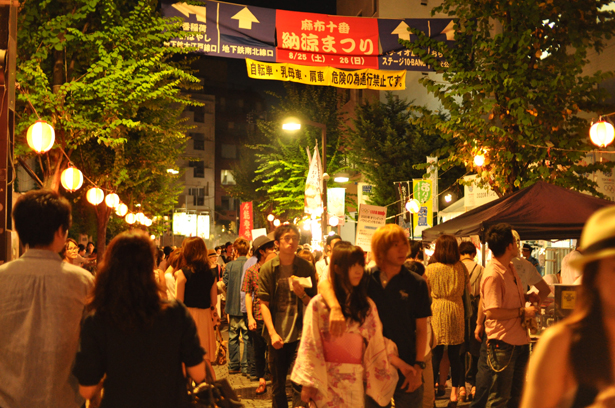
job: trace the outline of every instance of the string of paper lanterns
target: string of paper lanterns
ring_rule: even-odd
[[[104,201],[108,207],[114,209],[117,216],[121,217],[125,217],[125,221],[129,224],[133,224],[136,222],[148,227],[152,225],[153,221],[142,212],[136,214],[128,213],[128,208],[126,204],[122,203],[119,197],[116,193],[112,193],[105,195],[103,190],[94,185],[94,186],[87,191],[86,196],[87,201],[96,206],[100,204]],[[27,133],[27,143],[36,153],[40,154],[48,152],[53,146],[55,141],[55,132],[52,126],[41,118],[29,127]],[[62,186],[69,192],[73,192],[82,187],[84,179],[84,174],[70,162],[68,168],[63,171],[60,178]],[[65,156],[69,159],[63,149],[60,149]],[[90,183],[94,184],[89,178]]]

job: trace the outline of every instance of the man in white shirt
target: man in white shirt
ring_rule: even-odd
[[[325,246],[323,256],[315,265],[317,275],[319,282],[324,279],[328,279],[329,269],[329,261],[331,252],[333,248],[337,242],[341,241],[341,237],[336,234],[327,237]]]
[[[575,268],[571,266],[571,262],[575,259],[582,256],[581,252],[580,252],[578,247],[577,247],[566,255],[562,260],[561,269],[561,283],[570,285],[575,283],[579,278],[582,274],[582,270]]]

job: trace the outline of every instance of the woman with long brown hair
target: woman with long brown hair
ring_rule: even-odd
[[[442,235],[436,240],[434,253],[424,275],[428,283],[432,300],[432,317],[431,322],[436,343],[436,347],[432,350],[433,360],[434,378],[438,378],[438,373],[445,346],[448,346],[448,353],[451,369],[452,388],[450,398],[449,407],[455,407],[459,399],[463,400],[465,396],[465,386],[463,365],[460,355],[465,333],[464,326],[464,309],[462,297],[465,289],[469,286],[469,276],[465,266],[461,263],[457,239],[450,235]],[[439,384],[439,388],[443,389],[444,384]]]
[[[575,309],[567,319],[547,330],[541,337],[530,359],[527,382],[522,400],[522,408],[582,407],[591,406],[598,394],[614,386],[615,360],[615,206],[610,206],[594,213],[587,222],[583,230],[580,242],[582,256],[574,259],[570,264],[583,271],[581,284],[578,288]]]
[[[208,354],[207,363],[215,361],[216,342],[213,321],[213,313],[215,309],[217,297],[217,286],[208,261],[208,252],[204,240],[198,237],[191,237],[184,240],[182,244],[182,256],[181,269],[176,272],[176,299],[183,302],[194,319],[202,346]]]
[[[329,277],[333,290],[347,321],[346,329],[342,336],[336,338],[328,332],[330,311],[320,293],[311,300],[306,310],[301,341],[291,379],[295,383],[302,385],[301,399],[305,402],[314,401],[318,407],[346,407],[359,408],[364,406],[366,393],[381,405],[389,403],[394,393],[398,378],[394,363],[400,361],[394,343],[384,338],[382,332],[382,326],[375,303],[367,297],[367,284],[368,278],[364,271],[365,261],[363,249],[343,241],[336,244],[332,251],[329,266]],[[364,388],[364,378],[368,379]]]
[[[87,399],[97,399],[104,384],[104,395],[100,407],[180,407],[182,393],[186,392],[186,383],[182,370],[182,362],[186,367],[188,373],[197,383],[205,379],[204,352],[200,345],[194,322],[183,304],[175,301],[166,301],[161,298],[154,274],[154,245],[144,232],[124,232],[113,239],[109,245],[98,270],[92,295],[87,308],[89,313],[82,324],[80,346],[73,371],[79,382],[80,394]]]

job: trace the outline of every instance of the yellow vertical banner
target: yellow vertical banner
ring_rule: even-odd
[[[413,198],[419,201],[420,205],[419,213],[413,215],[413,237],[416,239],[422,239],[422,231],[433,226],[433,187],[432,180],[428,179],[413,179]]]

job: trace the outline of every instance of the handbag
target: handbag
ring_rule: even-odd
[[[242,408],[245,406],[239,400],[226,378],[212,383],[205,381],[195,386],[192,386],[192,381],[188,380],[188,403],[185,407],[196,408]]]
[[[219,325],[215,327],[216,337],[216,347],[215,360],[211,363],[214,365],[225,365],[227,361],[227,348],[226,343],[223,339],[220,330]]]

